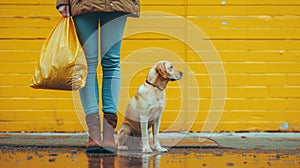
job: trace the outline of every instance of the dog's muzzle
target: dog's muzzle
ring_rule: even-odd
[[[170,81],[174,81],[179,80],[182,78],[183,74],[180,70],[179,73],[178,77],[174,78],[171,78]]]

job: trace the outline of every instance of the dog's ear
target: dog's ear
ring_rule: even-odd
[[[168,77],[167,70],[166,72],[165,62],[163,62],[158,64],[157,64],[156,68],[156,72],[162,77],[165,79],[169,78]]]

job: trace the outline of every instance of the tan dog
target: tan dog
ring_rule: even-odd
[[[171,62],[165,61],[160,61],[151,68],[148,74],[146,81],[140,86],[135,95],[131,100],[127,107],[124,121],[120,127],[118,134],[118,146],[120,147],[127,146],[129,150],[136,149],[142,145],[142,152],[152,152],[152,149],[150,148],[148,134],[149,136],[149,130],[152,126],[153,139],[154,145],[154,149],[160,152],[167,152],[167,149],[163,148],[160,144],[158,139],[158,135],[160,126],[160,122],[161,116],[165,106],[165,93],[164,89],[166,88],[168,82],[170,81],[181,80],[183,73],[180,71],[175,69]]]

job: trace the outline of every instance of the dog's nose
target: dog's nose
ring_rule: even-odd
[[[182,70],[181,72],[180,70],[178,74],[180,75],[177,77],[177,80],[180,80],[182,78],[183,74]]]
[[[183,72],[179,71],[180,76],[182,77],[183,76]]]

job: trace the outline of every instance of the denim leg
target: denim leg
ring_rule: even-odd
[[[120,51],[122,40],[124,30],[127,16],[123,13],[117,12],[113,12],[109,13],[100,13],[100,26],[101,38],[100,42],[101,50],[101,62],[103,74],[102,79],[102,106],[103,104],[102,112],[107,113],[116,114],[117,110],[120,90]]]
[[[88,72],[86,80],[86,86],[79,90],[82,104],[84,111],[86,115],[97,113],[99,112],[99,108],[98,101],[99,103],[98,92],[97,72],[98,62],[98,27],[99,17],[98,13],[86,13],[73,17],[78,37],[81,44],[83,48],[85,54],[88,67]]]

